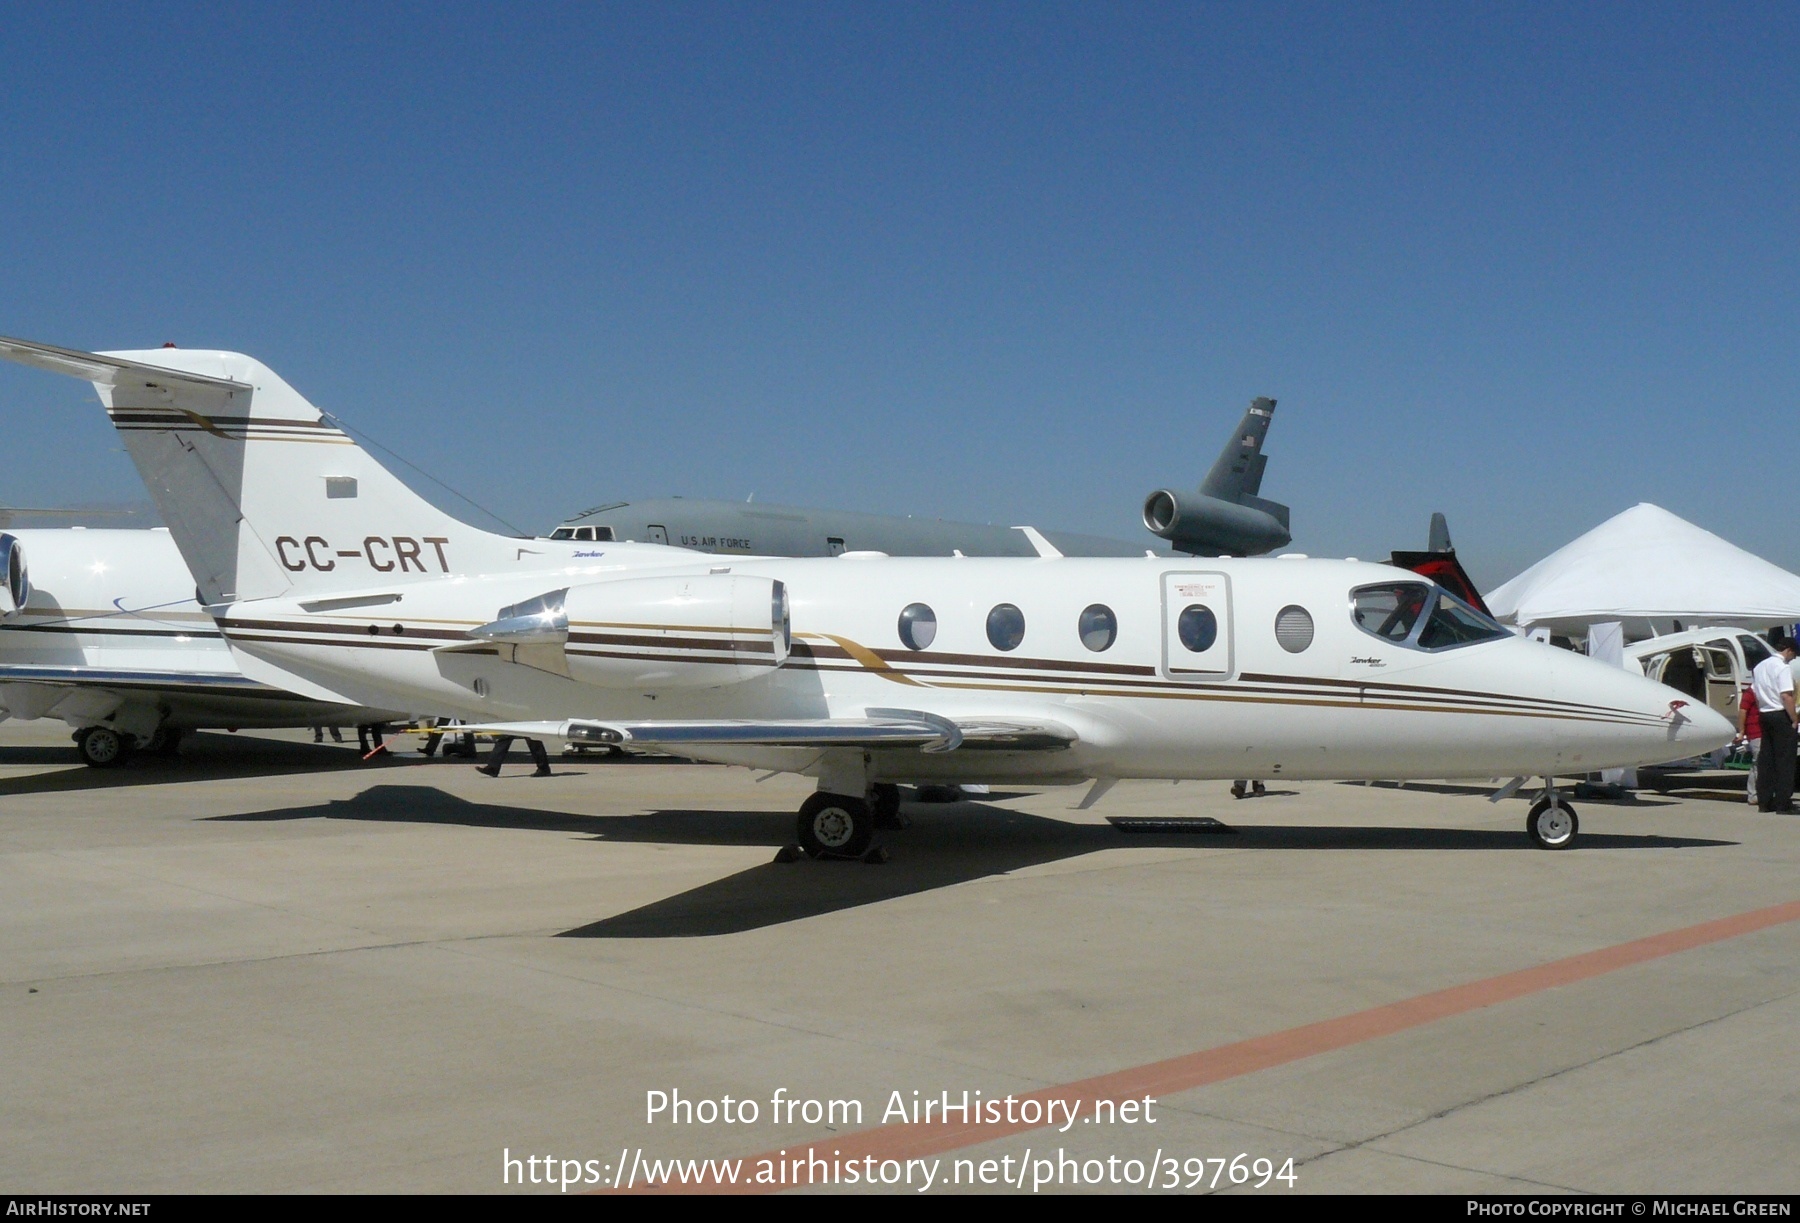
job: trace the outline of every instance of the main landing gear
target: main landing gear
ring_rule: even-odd
[[[871,848],[877,831],[903,830],[910,822],[900,812],[900,793],[898,785],[877,783],[871,787],[868,798],[861,798],[821,791],[814,794],[801,806],[797,819],[796,838],[801,851],[813,859],[862,859],[866,861],[885,860],[885,851]]]
[[[811,858],[859,858],[868,851],[873,841],[876,819],[874,805],[864,799],[818,791],[800,807],[797,824],[797,839],[802,850]]]
[[[84,727],[75,734],[74,739],[81,760],[90,767],[102,768],[120,766],[133,755],[137,746],[134,738],[114,728],[102,725]]]

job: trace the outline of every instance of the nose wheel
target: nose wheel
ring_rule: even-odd
[[[1567,849],[1575,843],[1579,828],[1578,818],[1573,808],[1557,796],[1542,798],[1530,809],[1526,824],[1527,833],[1539,848],[1554,850]]]
[[[875,831],[876,816],[871,804],[860,798],[820,792],[811,796],[800,808],[797,823],[797,840],[802,850],[811,858],[858,858],[869,850]]]

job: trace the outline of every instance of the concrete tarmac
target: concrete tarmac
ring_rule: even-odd
[[[1793,1193],[1800,1189],[1800,921],[1786,919],[1616,968],[1584,959],[1568,981],[1486,1001],[1407,1027],[1389,1005],[1800,899],[1800,818],[1760,815],[1729,790],[1741,773],[1691,778],[1629,804],[1579,803],[1583,843],[1568,853],[1533,849],[1523,830],[1526,802],[1459,785],[1271,784],[1269,796],[1234,802],[1225,783],[1122,783],[1089,812],[1071,810],[1082,790],[1006,791],[979,803],[907,806],[887,864],[776,861],[808,782],[664,760],[557,760],[554,777],[534,778],[522,751],[497,781],[460,762],[401,755],[379,764],[301,734],[198,735],[178,762],[142,757],[115,771],[79,766],[60,723],[3,724],[0,740],[0,1188],[13,1193],[561,1191],[544,1174],[641,1181],[645,1161],[863,1149],[893,1102],[1019,1095],[1287,1032],[1255,1068],[1153,1095],[1152,1120],[1094,1122],[1089,1101],[1073,1126],[936,1142],[934,1191],[1021,1192],[1061,1152],[1062,1191],[1125,1191],[1086,1178],[1154,1165],[1184,1188],[1231,1189],[1230,1159],[1292,1175],[1246,1191]],[[646,1118],[655,1094],[756,1105],[756,1120]],[[1122,835],[1106,816],[1213,816],[1229,833]],[[836,1115],[807,1122],[804,1101],[840,1102]]]

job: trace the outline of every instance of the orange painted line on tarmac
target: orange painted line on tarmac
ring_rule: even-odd
[[[1519,998],[1800,919],[1800,901],[1793,901],[1667,932],[1354,1013],[1083,1080],[1013,1096],[1014,1101],[1037,1101],[1044,1111],[1056,1100],[1059,1125],[1065,1105],[1073,1104],[1091,1116],[1095,1100],[1123,1101],[1169,1095],[1334,1051]],[[722,1183],[715,1178],[692,1183],[636,1188],[639,1193],[765,1193],[797,1187],[793,1179],[771,1184],[744,1183],[762,1161],[805,1161],[809,1154],[842,1164],[927,1157],[1048,1126],[1048,1121],[981,1124],[960,1121],[889,1125],[826,1140],[815,1140],[742,1158],[738,1184]],[[983,1103],[1006,1098],[982,1096]]]

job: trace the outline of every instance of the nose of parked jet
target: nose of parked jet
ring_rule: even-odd
[[[1693,757],[1730,743],[1737,733],[1732,723],[1701,701],[1629,669],[1566,653],[1557,662],[1556,693],[1569,721],[1564,749],[1560,754],[1564,767],[1588,770],[1662,763]]]

